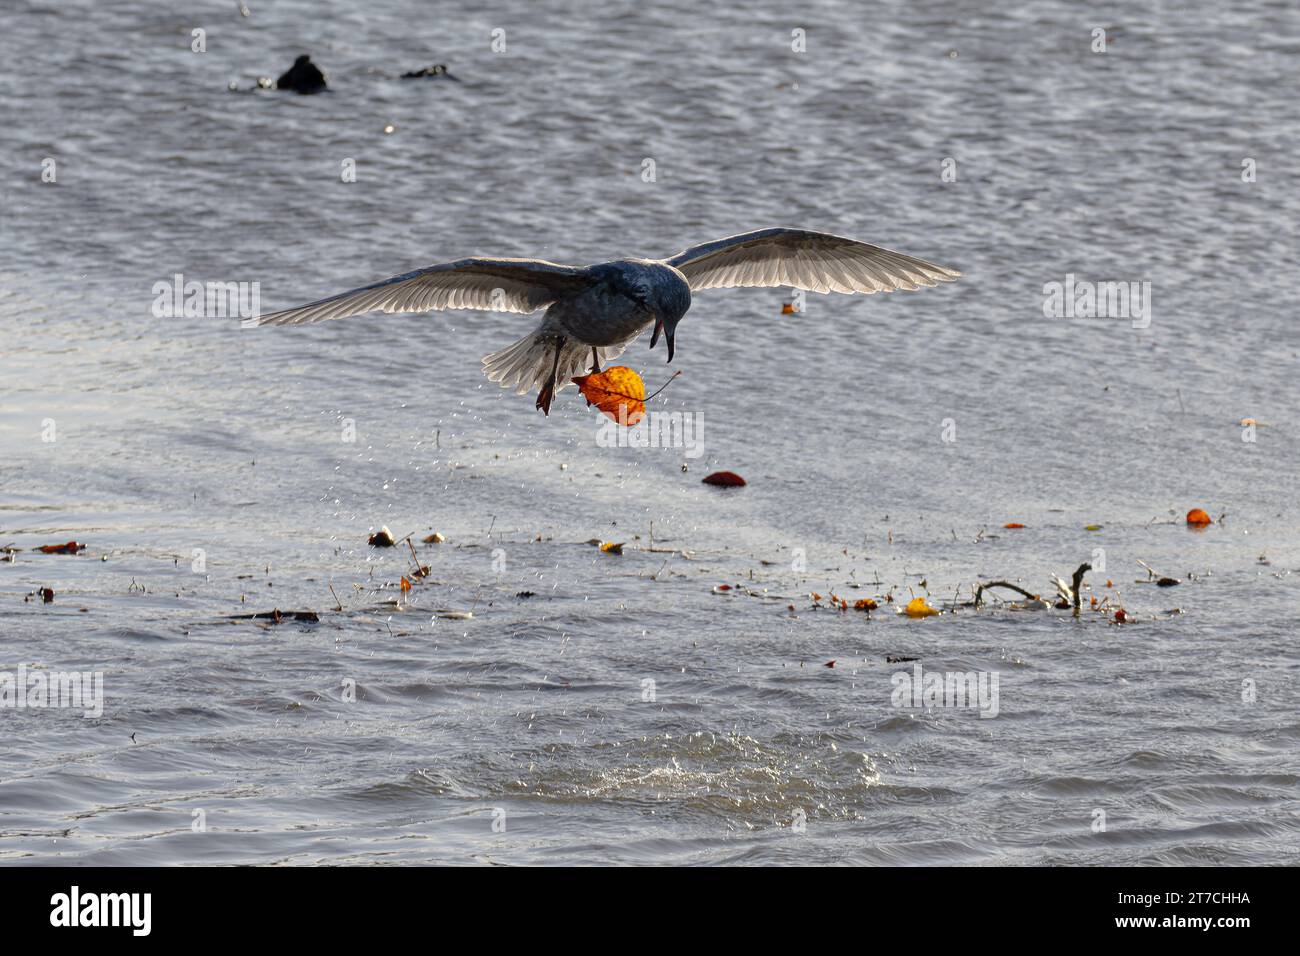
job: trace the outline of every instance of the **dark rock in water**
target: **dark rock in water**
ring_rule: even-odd
[[[321,92],[327,88],[326,77],[320,69],[310,61],[310,57],[304,53],[296,59],[292,67],[276,80],[276,88],[280,90],[291,91],[306,95]]]
[[[417,70],[408,72],[401,75],[403,79],[422,78],[443,78],[457,82],[461,82],[458,78],[450,74],[445,64],[437,64]]]

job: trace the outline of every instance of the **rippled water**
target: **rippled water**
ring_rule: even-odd
[[[0,544],[22,549],[0,567],[0,670],[102,671],[105,712],[0,708],[0,860],[106,863],[435,862],[1295,863],[1300,733],[1295,642],[1298,600],[1296,241],[1300,201],[1289,176],[1299,124],[1293,91],[1300,18],[1287,3],[1165,5],[1140,15],[1054,2],[1008,13],[977,3],[761,4],[710,12],[688,2],[472,5],[257,3],[178,7],[19,2],[0,36],[4,110],[0,288]],[[962,282],[912,295],[809,298],[805,314],[783,315],[780,289],[701,292],[678,334],[677,379],[654,407],[702,415],[705,450],[601,447],[599,420],[569,388],[549,416],[483,380],[478,359],[524,334],[529,318],[485,313],[369,317],[299,329],[240,329],[234,319],[153,317],[154,283],[172,279],[259,282],[263,308],[281,308],[436,261],[478,253],[579,261],[672,253],[686,244],[775,223],[846,233],[963,269]],[[1045,593],[1100,548],[1107,566],[1085,594],[1131,617],[989,607],[910,621],[893,610],[916,594],[943,608],[999,577]],[[915,657],[926,670],[997,674],[999,713],[893,707],[890,657]],[[1151,282],[1152,322],[1044,317],[1044,283],[1078,279]],[[248,90],[306,51],[329,73],[333,92],[313,98]],[[413,539],[430,575],[401,597],[411,552],[366,546],[381,524]],[[642,340],[624,358],[656,389],[670,374]],[[810,593],[879,600],[875,613],[816,609]],[[436,61],[464,81],[401,82],[398,74]],[[730,492],[700,484],[716,468],[742,472],[750,485]],[[274,609],[316,612],[319,621],[230,618]],[[1225,519],[1198,533],[1181,519],[1195,505]],[[32,551],[71,538],[88,546],[74,557]],[[1138,560],[1183,583],[1155,588]],[[596,550],[589,539],[627,543],[622,556]],[[1093,28],[1108,29],[1108,52],[1091,52]],[[807,53],[792,53],[792,29],[807,29]]]

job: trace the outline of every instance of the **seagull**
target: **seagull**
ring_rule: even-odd
[[[858,240],[817,232],[775,226],[692,246],[666,259],[625,258],[588,266],[565,265],[538,259],[473,257],[434,265],[297,307],[256,317],[248,325],[297,325],[376,312],[411,313],[463,308],[528,314],[546,308],[539,325],[521,340],[482,359],[486,378],[522,395],[538,387],[536,407],[548,416],[554,394],[588,366],[592,374],[624,351],[643,331],[652,326],[651,349],[664,337],[669,363],[674,357],[676,327],[692,304],[692,294],[706,289],[740,287],[787,287],[820,293],[868,294],[928,287],[960,277],[960,272]]]

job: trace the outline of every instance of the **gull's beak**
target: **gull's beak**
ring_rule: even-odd
[[[667,361],[671,363],[674,353],[674,348],[675,328],[666,327],[662,317],[656,317],[656,320],[650,345],[651,350],[655,347],[662,333],[665,339],[668,352],[668,357]]]

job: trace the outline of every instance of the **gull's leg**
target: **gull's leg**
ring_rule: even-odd
[[[597,347],[592,346],[592,365],[590,371],[593,375],[601,371]]]
[[[561,353],[566,341],[564,337],[558,337],[556,341],[554,362],[552,372],[549,379],[539,393],[535,407],[543,411],[548,417],[553,398]]]

